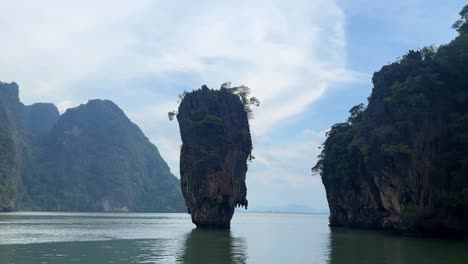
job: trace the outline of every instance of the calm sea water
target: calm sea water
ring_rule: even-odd
[[[230,231],[194,229],[188,214],[132,214],[78,213],[9,213],[0,215],[0,264],[47,263],[57,264],[72,263],[102,264],[109,263],[254,263],[361,263],[366,264],[393,263],[468,263],[468,243],[463,241],[455,241],[399,237],[379,232],[338,229],[333,231],[328,228],[327,215],[274,214],[235,214]]]

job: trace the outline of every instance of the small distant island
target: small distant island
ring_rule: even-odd
[[[0,211],[30,210],[37,211],[147,212],[186,212],[179,181],[170,171],[169,167],[160,155],[157,148],[148,139],[136,124],[132,123],[121,109],[110,100],[92,100],[75,108],[69,109],[61,116],[55,105],[48,103],[40,103],[26,106],[19,100],[19,86],[15,83],[0,83]]]
[[[385,66],[373,76],[373,89],[368,101],[368,105],[360,104],[350,109],[350,116],[346,122],[333,125],[327,136],[317,163],[312,170],[320,174],[326,190],[330,211],[330,225],[393,230],[398,232],[437,236],[468,237],[468,22],[468,4],[460,13],[462,18],[452,26],[460,33],[450,44],[437,47],[427,47],[417,51],[410,51],[395,63]]]
[[[235,207],[248,207],[248,202],[246,198],[247,192],[245,181],[247,169],[247,161],[254,159],[251,154],[252,144],[248,120],[252,115],[251,105],[259,106],[259,101],[254,97],[249,97],[250,90],[247,86],[233,87],[226,83],[218,90],[209,89],[206,85],[199,89],[189,93],[185,92],[180,97],[180,105],[177,112],[169,112],[169,120],[177,115],[182,142],[180,165],[182,193],[193,223],[198,227],[221,228],[229,228]]]

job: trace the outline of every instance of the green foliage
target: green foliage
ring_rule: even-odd
[[[1,128],[0,129],[0,208],[8,208],[13,199],[14,199],[15,191],[11,176],[12,171],[14,164],[15,151],[14,148],[14,143],[11,137],[7,131]]]
[[[363,105],[362,103],[353,107],[349,110],[350,116],[348,119],[348,122],[352,123],[355,122],[359,122],[363,112],[365,109],[364,103]]]
[[[402,144],[391,145],[383,144],[381,147],[382,152],[387,155],[406,154],[410,154],[411,152],[411,150],[408,145]]]
[[[468,5],[460,13],[462,19],[456,22],[454,26],[460,33],[451,43],[436,48],[431,46],[418,51],[410,51],[396,62],[385,66],[373,76],[373,89],[366,108],[362,103],[352,108],[347,122],[335,124],[328,133],[317,162],[312,171],[321,175],[327,189],[328,195],[339,195],[339,192],[350,192],[354,186],[364,185],[379,187],[372,177],[382,177],[379,181],[396,188],[401,188],[401,202],[408,203],[402,210],[402,220],[410,226],[422,221],[423,213],[426,209],[416,205],[433,206],[434,214],[443,215],[450,213],[455,222],[468,221],[468,200],[468,38],[467,30]],[[367,205],[356,203],[356,211]],[[433,184],[428,186],[421,182]],[[426,194],[422,199],[421,192]]]
[[[454,23],[452,27],[453,28],[459,32],[460,34],[468,32],[468,23],[467,25],[468,17],[468,5],[465,5],[462,10],[459,14],[462,17]]]
[[[255,97],[249,97],[251,92],[250,88],[244,85],[239,86],[235,87],[231,87],[231,82],[227,82],[221,85],[221,89],[225,89],[234,94],[238,95],[241,100],[242,104],[244,105],[244,109],[247,114],[249,119],[253,119],[253,111],[251,107],[252,106],[256,106],[257,108],[260,104],[260,101]]]
[[[18,172],[18,168],[14,165],[18,157],[18,139],[22,133],[21,128],[22,124],[21,119],[23,114],[22,110],[22,106],[19,102],[18,95],[18,87],[16,83],[6,83],[0,82],[0,211],[9,210],[14,203],[16,195],[16,185]]]
[[[222,127],[224,123],[222,119],[214,115],[210,114],[209,114],[205,116],[205,118],[200,122],[206,126],[213,126]]]
[[[174,109],[173,111],[169,111],[168,113],[168,117],[169,121],[171,121],[176,117],[177,113]]]
[[[26,107],[19,102],[17,86],[0,83],[0,211],[7,209],[14,203],[15,209],[26,210],[75,211],[104,211],[107,204],[109,210],[123,210],[153,212],[185,212],[179,180],[172,175],[167,165],[160,155],[156,147],[152,145],[139,128],[126,117],[122,110],[110,101],[93,100],[84,105],[69,110],[59,118],[56,108],[50,104],[38,104]]]
[[[4,129],[0,128],[0,177],[4,176],[8,173],[9,167],[10,169],[13,165],[15,153],[14,148],[14,143],[9,133]]]
[[[312,169],[313,174],[321,174],[324,180],[347,182],[352,181],[352,178],[357,177],[362,174],[364,164],[363,163],[367,154],[368,150],[365,145],[361,145],[357,143],[360,139],[355,136],[355,126],[348,123],[338,123],[333,126],[329,132],[327,132],[327,140],[323,145],[322,150],[317,163]]]
[[[233,87],[231,87],[231,82],[226,82],[221,85],[220,90],[224,90],[236,95],[239,97],[244,107],[244,111],[246,112],[249,119],[251,119],[254,117],[252,107],[253,106],[257,107],[260,106],[260,102],[258,98],[254,97],[250,97],[251,92],[250,88],[244,85]],[[177,115],[177,110],[173,110],[168,112],[168,118],[171,122]],[[183,93],[178,95],[178,99],[177,104],[179,105],[183,99],[188,93],[188,92],[184,90]],[[205,85],[201,88],[208,89]]]
[[[28,192],[33,207],[44,207],[48,210],[105,211],[105,200],[115,211],[125,207],[132,211],[149,211],[153,212],[174,211],[184,211],[183,201],[177,179],[170,173],[169,168],[160,155],[156,147],[152,145],[139,128],[126,117],[122,110],[110,101],[93,100],[77,108],[69,110],[61,117],[46,140],[49,146],[40,153],[40,159],[44,172],[32,177],[40,180],[27,186],[35,186],[36,190]],[[51,187],[57,190],[55,194],[45,191]]]
[[[199,107],[199,108],[194,110],[191,112],[192,118],[192,120],[197,122],[201,121],[207,116],[209,111],[207,107]]]

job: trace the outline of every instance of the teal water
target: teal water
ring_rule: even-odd
[[[72,263],[102,264],[109,263],[286,263],[361,263],[365,264],[392,263],[438,263],[468,263],[468,243],[464,241],[456,241],[400,237],[380,232],[339,229],[329,230],[327,215],[275,214],[235,214],[230,231],[194,229],[188,214],[140,214],[70,213],[24,213],[0,214],[0,264],[47,263],[55,264]]]

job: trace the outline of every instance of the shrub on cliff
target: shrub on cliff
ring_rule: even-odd
[[[466,203],[468,186],[468,42],[467,25],[468,5],[459,13],[462,17],[453,27],[461,34],[448,44],[437,48],[427,47],[417,51],[410,51],[398,61],[384,67],[373,75],[373,88],[366,107],[361,104],[352,108],[347,122],[334,125],[328,133],[317,163],[312,170],[320,174],[327,190],[331,213],[330,219],[334,221],[336,225],[383,226],[396,219],[404,226],[416,229],[423,228],[422,232],[438,232],[433,228],[440,227],[457,232],[468,233],[468,228],[460,224],[468,222],[468,203]],[[374,219],[369,223],[363,224],[362,219]],[[397,223],[393,223],[393,228],[400,228]],[[429,226],[423,222],[433,223]]]
[[[249,119],[251,119],[254,117],[253,114],[252,106],[259,107],[260,103],[259,99],[255,97],[250,97],[251,92],[250,88],[244,85],[233,87],[231,87],[231,82],[226,82],[221,85],[220,90],[224,90],[236,95],[239,96]],[[168,112],[168,118],[171,122],[175,118],[177,114],[177,110],[173,110]],[[183,93],[179,94],[178,99],[178,104],[181,102],[187,93],[184,89]],[[200,116],[204,116],[204,114],[200,108],[198,115]],[[208,88],[205,85],[204,87]]]

